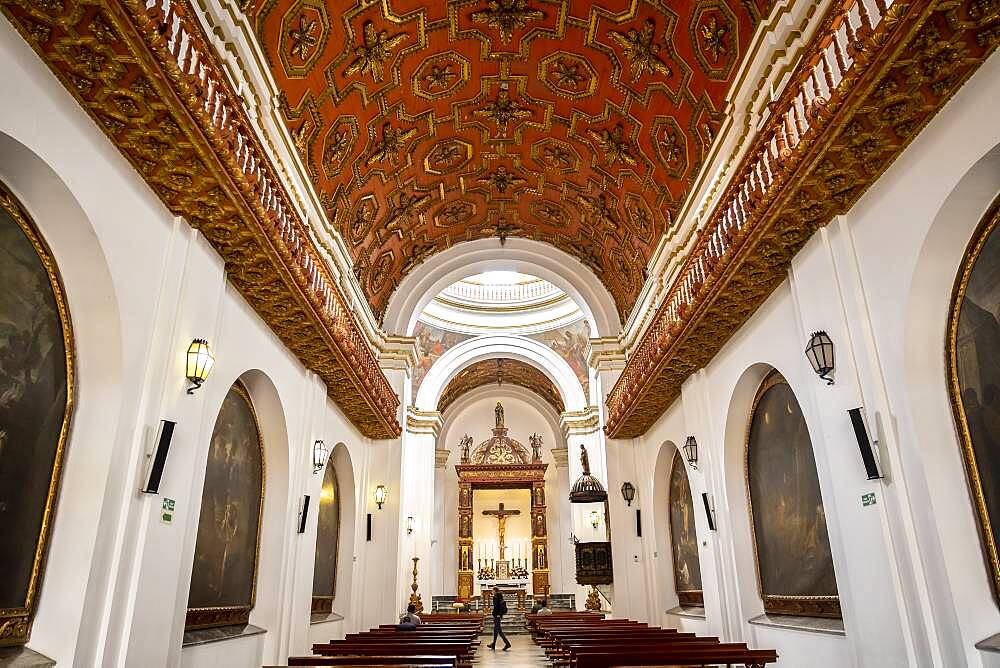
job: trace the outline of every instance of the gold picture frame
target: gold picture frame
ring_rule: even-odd
[[[48,277],[60,322],[65,357],[66,400],[41,522],[39,528],[24,606],[9,608],[0,608],[0,646],[22,645],[28,641],[41,586],[59,491],[65,456],[75,405],[75,354],[73,329],[63,283],[53,255],[31,216],[17,197],[4,183],[0,180],[0,208],[15,221],[35,251]]]
[[[998,550],[997,539],[990,522],[981,473],[977,460],[967,415],[962,396],[962,388],[958,372],[958,331],[960,316],[974,269],[986,243],[1000,222],[1000,195],[992,203],[973,234],[965,250],[952,292],[946,334],[946,360],[949,396],[960,444],[969,490],[975,511],[983,555],[990,577],[995,601],[1000,605],[1000,554]]]
[[[684,460],[679,449],[675,450],[668,475],[668,520],[674,584],[679,603],[683,606],[704,606],[704,600],[703,589],[682,589],[681,579],[677,561],[677,553],[680,548],[679,527],[675,527],[675,518],[672,510],[686,501],[692,514],[694,513],[694,503],[686,470]],[[700,554],[698,550],[697,531],[695,527],[695,554],[699,571],[698,579],[701,583],[700,560]],[[683,489],[675,488],[673,482],[675,474],[679,477],[683,476]],[[675,498],[675,494],[682,495],[686,489],[686,499]]]
[[[337,515],[336,532],[332,539],[332,543],[335,554],[333,565],[332,581],[329,594],[316,594],[315,588],[316,584],[314,575],[311,609],[312,614],[330,614],[333,610],[333,603],[336,597],[338,573],[340,565],[339,545],[341,530],[341,523],[343,518],[339,485],[334,464],[330,456],[324,469],[324,480],[329,472],[333,473],[332,477],[334,500]],[[323,538],[319,533],[322,526],[323,498],[321,494],[317,509],[317,532],[314,552],[319,551]],[[314,563],[319,561],[318,553],[314,559]]]
[[[779,371],[772,369],[762,381],[755,394],[749,414],[745,431],[744,448],[744,477],[758,592],[764,606],[765,613],[830,618],[842,618],[839,596],[820,596],[779,594],[767,593],[764,587],[758,548],[758,542],[750,484],[750,445],[751,431],[759,403],[767,391],[780,384],[790,385]]]
[[[249,392],[241,380],[236,380],[230,389],[241,397],[248,407],[256,432],[261,464],[261,480],[251,589],[249,604],[245,605],[213,606],[187,608],[186,616],[185,631],[225,626],[248,624],[250,613],[255,605],[259,568],[259,562],[266,482],[266,460],[262,434],[258,417]]]

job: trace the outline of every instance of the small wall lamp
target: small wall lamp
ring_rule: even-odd
[[[623,497],[626,502],[630,508],[631,504],[635,497],[635,489],[634,485],[630,482],[627,481],[622,484],[621,491]]]
[[[692,468],[697,469],[698,455],[698,445],[694,436],[688,436],[684,445],[683,448],[686,458]]]
[[[593,510],[590,514],[590,522],[593,528],[597,529],[599,525],[599,515],[597,511]]]
[[[406,520],[406,529],[407,535],[411,535],[414,530],[415,521],[413,516],[408,516]]]
[[[313,473],[317,474],[325,468],[327,459],[329,452],[323,440],[315,440],[313,448]]]
[[[825,331],[820,330],[813,333],[804,352],[814,371],[821,379],[826,380],[828,385],[834,384],[834,380],[828,375],[835,369],[834,356],[834,346],[832,340]]]
[[[186,353],[186,377],[193,385],[187,389],[187,394],[193,394],[209,376],[214,365],[215,358],[206,339],[197,338],[192,341]]]
[[[379,509],[381,510],[383,505],[386,501],[387,497],[387,491],[385,486],[381,484],[378,484],[374,492],[374,499]]]

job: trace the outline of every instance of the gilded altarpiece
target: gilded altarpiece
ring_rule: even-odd
[[[461,463],[456,466],[459,489],[458,518],[458,546],[457,599],[463,601],[470,601],[474,594],[475,575],[473,557],[473,492],[478,489],[528,489],[531,494],[532,591],[536,595],[549,593],[549,578],[544,481],[547,464],[542,462],[534,442],[531,456],[523,445],[507,436],[502,407],[498,402],[496,425],[493,430],[493,436],[477,446],[470,456],[468,449],[472,439],[468,437],[463,441]]]

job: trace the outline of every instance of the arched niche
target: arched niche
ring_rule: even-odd
[[[948,385],[968,482],[978,525],[981,545],[990,573],[995,598],[1000,601],[1000,553],[997,548],[1000,537],[1000,321],[1000,294],[997,276],[1000,271],[1000,235],[996,232],[1000,221],[1000,196],[982,218],[967,247],[954,286],[946,338]]]
[[[343,443],[338,443],[334,448],[329,458],[336,470],[337,484],[340,495],[340,529],[338,539],[338,551],[336,587],[332,611],[346,617],[349,611],[353,588],[353,571],[358,509],[357,504],[355,474],[349,448]]]
[[[332,612],[337,590],[342,517],[343,513],[341,495],[337,472],[332,456],[327,461],[323,474],[317,510],[317,524],[314,555],[314,565],[311,610],[313,614],[327,614]]]
[[[117,425],[122,402],[122,346],[119,304],[103,248],[90,217],[66,181],[42,157],[24,143],[0,130],[0,180],[27,211],[47,246],[61,281],[72,330],[73,371],[75,378],[72,416],[66,433],[57,494],[51,498],[49,532],[43,548],[44,558],[35,574],[34,602],[29,629],[11,624],[4,640],[11,640],[15,633],[30,631],[29,646],[59,661],[70,661],[78,638],[99,623],[84,611],[102,601],[111,573],[104,562],[98,565],[90,558],[101,530],[102,509],[122,500],[125,490],[104,490],[109,474],[125,444],[119,433],[109,433],[107,425]],[[83,439],[87,448],[72,447]],[[32,131],[21,136],[33,137]]]
[[[781,374],[773,369],[761,382],[754,397],[746,433],[745,460],[745,480],[758,586],[765,613],[825,617],[839,617],[841,613],[835,572],[813,449],[806,422],[792,388]]]
[[[195,629],[248,623],[256,598],[266,481],[265,468],[264,437],[250,390],[238,379],[229,389],[217,414],[209,444],[187,607],[186,629]]]
[[[513,238],[500,247],[496,239],[482,239],[461,243],[437,254],[429,261],[423,263],[404,278],[391,297],[384,318],[384,328],[388,332],[411,335],[419,315],[427,304],[446,287],[457,281],[485,271],[504,270],[529,274],[553,283],[571,297],[585,313],[593,336],[614,336],[621,330],[621,322],[613,299],[593,272],[572,256],[546,243],[527,239]]]
[[[27,643],[35,610],[52,526],[76,393],[74,340],[65,290],[51,250],[32,218],[16,195],[0,180],[0,318],[0,520],[0,600],[0,646]]]

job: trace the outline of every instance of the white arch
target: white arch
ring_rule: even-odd
[[[594,336],[614,336],[622,329],[614,300],[593,272],[574,257],[549,244],[528,239],[509,239],[502,247],[495,238],[460,243],[434,256],[432,260],[420,265],[406,276],[391,296],[384,320],[384,328],[387,332],[411,335],[418,316],[429,302],[446,287],[457,281],[485,271],[504,270],[529,274],[551,282],[569,295],[580,307],[585,314]]]
[[[559,391],[567,411],[581,410],[586,407],[587,401],[579,380],[567,363],[550,348],[535,340],[522,337],[497,335],[475,338],[463,342],[450,349],[436,361],[421,383],[414,405],[420,410],[435,411],[441,395],[450,380],[463,369],[481,360],[501,357],[519,360],[536,367],[554,383]]]

